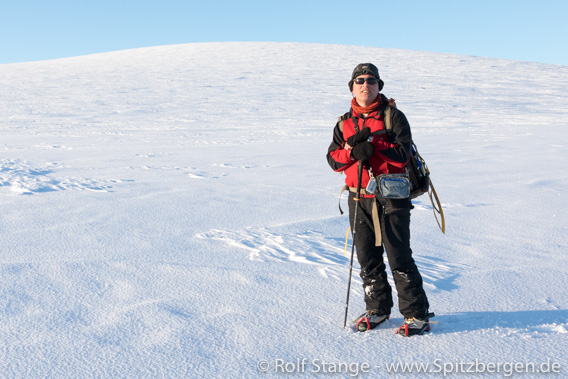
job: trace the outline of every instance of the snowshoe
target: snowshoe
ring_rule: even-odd
[[[368,310],[363,314],[358,317],[355,321],[356,327],[358,331],[363,332],[376,328],[380,324],[389,319],[390,315],[385,313],[387,312],[380,310]]]
[[[405,337],[409,337],[415,335],[421,335],[425,333],[430,331],[430,322],[429,318],[435,316],[434,313],[428,313],[426,318],[419,318],[413,317],[409,318],[405,318],[404,324],[397,330],[397,334]]]

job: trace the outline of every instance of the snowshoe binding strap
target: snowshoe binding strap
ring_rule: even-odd
[[[436,323],[429,320],[430,318],[435,316],[434,313],[428,313],[424,319],[420,319],[415,317],[405,318],[404,324],[398,329],[396,333],[400,335],[405,337],[409,337],[415,335],[422,335],[425,333],[430,331],[430,325]]]
[[[375,328],[380,324],[384,322],[390,318],[390,315],[385,315],[378,311],[374,310],[370,310],[359,316],[356,320],[356,329],[361,332],[369,331]]]

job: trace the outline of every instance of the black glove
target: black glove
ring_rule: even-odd
[[[367,141],[368,142],[362,142],[358,144],[352,149],[351,154],[354,158],[360,161],[365,161],[369,159],[373,156],[374,152],[374,147],[371,143]]]
[[[360,131],[350,137],[346,140],[346,142],[349,146],[354,147],[359,143],[363,142],[367,140],[371,134],[371,131],[369,127],[365,127]]]

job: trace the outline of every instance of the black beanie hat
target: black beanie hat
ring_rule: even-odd
[[[353,80],[359,76],[368,74],[373,76],[378,79],[379,85],[379,91],[383,89],[384,83],[380,78],[379,72],[376,66],[371,63],[362,63],[357,65],[353,71],[351,79],[348,84],[351,92],[353,89]]]

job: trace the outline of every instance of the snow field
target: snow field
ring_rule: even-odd
[[[296,377],[338,377],[337,373],[316,371],[313,359],[337,368],[342,363],[370,366],[369,376],[384,376],[387,363],[531,362],[537,365],[548,360],[566,369],[568,314],[565,293],[568,277],[565,268],[567,210],[566,183],[568,104],[564,93],[568,83],[567,67],[487,58],[349,46],[275,43],[220,43],[164,46],[50,61],[0,65],[0,126],[3,135],[0,174],[2,257],[0,281],[0,374],[4,377],[280,377],[279,363],[311,362]],[[411,123],[415,142],[429,166],[446,215],[447,235],[438,232],[427,197],[417,198],[412,215],[412,246],[438,324],[428,336],[403,339],[393,333],[403,320],[396,307],[387,325],[366,334],[342,328],[350,249],[343,255],[347,216],[340,216],[336,205],[343,178],[329,169],[325,157],[335,119],[349,109],[347,82],[357,62],[376,62],[385,83],[384,94],[394,98]],[[353,277],[350,319],[363,312],[362,292],[356,266]],[[468,373],[454,372],[453,377],[471,377]]]

